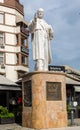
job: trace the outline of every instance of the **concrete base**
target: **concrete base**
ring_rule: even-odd
[[[23,85],[23,90],[22,88],[23,96],[23,109],[22,120],[22,124],[24,127],[35,128],[51,128],[66,127],[67,125],[67,120],[66,103],[66,89],[65,78],[65,74],[63,73],[45,72],[32,72],[34,73],[29,73],[23,77],[23,81],[22,79]],[[32,95],[32,105],[29,107],[24,105],[24,87],[24,82],[26,81],[31,81]],[[50,83],[60,83],[59,87],[58,85],[59,91],[54,89],[52,89],[56,87],[54,86],[52,87],[48,85],[48,87],[47,86],[48,81]],[[48,90],[47,88],[51,88],[53,88]],[[58,96],[59,93],[59,98]],[[27,87],[29,87],[28,85]]]

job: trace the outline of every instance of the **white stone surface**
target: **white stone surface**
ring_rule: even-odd
[[[0,0],[1,3],[4,3],[4,0]]]
[[[5,44],[12,45],[16,45],[17,43],[16,35],[15,34],[5,33],[5,37],[6,39]]]
[[[5,24],[9,25],[16,26],[16,24],[15,19],[16,21],[16,16],[9,14],[5,14]],[[10,21],[10,19],[11,19],[11,20]]]
[[[16,54],[14,53],[6,53],[6,64],[10,64],[15,65],[17,62]]]
[[[50,45],[50,41],[53,37],[53,30],[50,24],[49,26],[43,19],[44,12],[42,8],[40,11],[40,8],[34,16],[34,19],[30,21],[29,26],[30,32],[32,35],[32,45],[33,55],[33,59],[35,62],[35,70],[40,71],[47,71],[48,69],[48,64],[52,63],[51,62],[51,58],[52,60],[51,56]]]
[[[17,71],[15,70],[15,66],[10,66],[6,65],[6,78],[7,78],[14,82],[17,81],[18,77]]]
[[[0,25],[0,31],[4,30],[2,31],[4,32],[15,33],[16,31],[16,27],[8,26],[4,25]]]

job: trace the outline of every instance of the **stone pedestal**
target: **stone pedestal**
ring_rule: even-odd
[[[22,120],[22,124],[24,127],[37,128],[51,128],[62,127],[66,127],[67,125],[67,120],[66,103],[66,89],[65,78],[65,74],[63,73],[45,72],[32,72],[34,73],[29,73],[23,77],[22,83],[23,85],[22,91],[23,93],[23,109]]]

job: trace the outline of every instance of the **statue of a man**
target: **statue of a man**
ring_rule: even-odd
[[[29,23],[29,28],[32,38],[32,45],[33,55],[33,59],[35,62],[35,70],[38,71],[47,71],[48,69],[48,64],[52,63],[51,62],[51,56],[50,45],[50,41],[53,37],[53,30],[51,26],[46,23],[43,19],[44,13],[44,11],[41,7],[34,16],[34,19],[30,21],[32,22]]]

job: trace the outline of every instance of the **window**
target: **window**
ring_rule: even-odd
[[[0,64],[3,64],[4,62],[4,55],[1,51],[0,53]]]
[[[2,13],[0,13],[0,23],[3,24],[4,22],[4,14]]]
[[[29,36],[29,31],[28,27],[26,27],[23,25],[21,25],[21,31],[25,36]]]
[[[23,46],[27,46],[27,40],[25,39],[21,39],[21,43]]]
[[[17,57],[16,61],[17,59],[16,63],[19,64],[19,54],[16,54],[16,59]]]
[[[16,42],[18,45],[19,40],[18,35],[16,35]]]
[[[27,65],[28,64],[28,60],[26,56],[22,55],[22,64]]]
[[[3,45],[4,43],[4,34],[0,32],[0,45]]]

